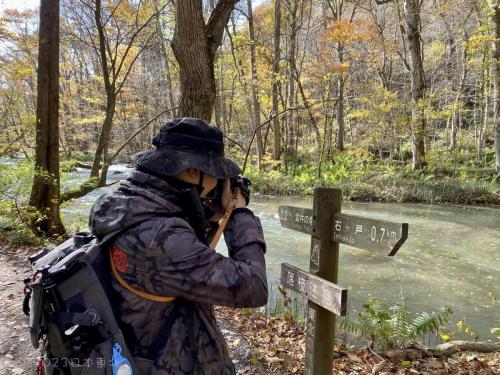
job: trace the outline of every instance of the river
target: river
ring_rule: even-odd
[[[452,325],[462,319],[467,327],[471,327],[482,340],[494,340],[496,335],[490,333],[491,328],[500,326],[500,209],[484,207],[413,204],[370,203],[344,202],[341,211],[357,215],[393,221],[409,223],[409,238],[395,256],[391,257],[342,245],[340,249],[339,284],[348,289],[349,313],[354,317],[368,297],[375,297],[390,304],[400,303],[403,298],[406,305],[414,312],[431,312],[447,305],[454,310]],[[275,292],[280,273],[280,263],[285,262],[307,270],[309,264],[310,236],[281,227],[277,211],[280,204],[312,207],[312,199],[305,198],[252,197],[250,207],[261,220],[268,246],[266,256],[269,283]],[[96,197],[113,187],[96,190],[62,208],[63,220],[70,230],[85,229],[89,210]],[[78,184],[86,178],[88,171],[80,169],[66,177],[65,187]],[[124,178],[129,169],[118,164],[110,169],[110,181]],[[217,250],[226,253],[222,240]]]

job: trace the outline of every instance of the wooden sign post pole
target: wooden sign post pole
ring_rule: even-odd
[[[340,213],[342,193],[340,189],[315,188],[314,192],[310,267],[310,273],[333,283],[337,284],[339,257],[339,243],[331,241],[333,228],[333,217],[335,213]],[[308,302],[307,323],[305,375],[319,375],[330,374],[332,370],[332,358],[335,341],[335,315],[331,312],[309,300]],[[323,291],[322,300],[333,298],[327,292]]]
[[[335,341],[335,314],[345,316],[347,308],[347,289],[337,286],[339,258],[339,243],[367,250],[381,252],[393,257],[408,237],[408,224],[341,214],[341,189],[318,188],[314,190],[313,209],[285,206],[278,207],[281,225],[287,228],[311,235],[310,269],[309,273],[286,263],[281,264],[281,284],[308,298],[305,368],[305,375],[323,375],[332,373],[332,357]]]

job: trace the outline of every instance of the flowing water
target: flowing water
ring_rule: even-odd
[[[380,254],[340,245],[339,284],[349,289],[348,296],[350,314],[354,317],[364,301],[371,296],[391,304],[400,303],[401,298],[413,312],[430,312],[449,305],[453,310],[453,324],[463,319],[466,326],[472,327],[482,340],[495,339],[495,335],[490,332],[491,327],[500,327],[500,209],[482,207],[411,204],[363,203],[343,202],[342,212],[398,222],[409,222],[409,238],[394,257],[387,257]],[[310,236],[281,227],[277,213],[280,204],[307,207],[312,207],[312,200],[308,198],[280,198],[252,197],[250,208],[259,216],[263,225],[267,246],[266,260],[269,283],[274,285],[278,282],[281,263],[286,262],[308,271],[309,264]],[[96,197],[111,187],[97,190],[67,205],[62,211],[65,223],[75,230],[75,223],[81,223],[79,228],[84,230],[90,208]],[[88,171],[80,170],[69,175],[65,184],[79,184],[88,175]],[[110,169],[110,181],[124,178],[129,169],[119,165]],[[222,242],[217,250],[225,252]]]

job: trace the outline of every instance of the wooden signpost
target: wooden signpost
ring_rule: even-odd
[[[340,214],[342,193],[340,189],[316,188],[314,192],[313,209],[285,206],[279,206],[281,226],[311,235],[310,268],[309,273],[285,263],[281,265],[281,281],[282,285],[308,298],[305,367],[305,374],[319,375],[332,374],[332,356],[335,340],[335,315],[346,315],[347,303],[347,290],[337,285],[340,243],[367,250],[384,252],[391,256],[395,255],[408,236],[408,225],[344,214]]]

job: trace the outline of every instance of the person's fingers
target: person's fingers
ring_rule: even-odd
[[[237,199],[235,207],[237,208],[240,207],[246,207],[246,200],[242,192],[241,193],[241,188],[238,187],[233,190],[235,191],[231,191],[229,178],[224,183],[223,187],[222,204],[225,211],[228,207],[231,202],[233,197]]]
[[[236,188],[235,191],[235,196],[237,200],[235,208],[241,208],[246,207],[246,200],[240,188]]]

